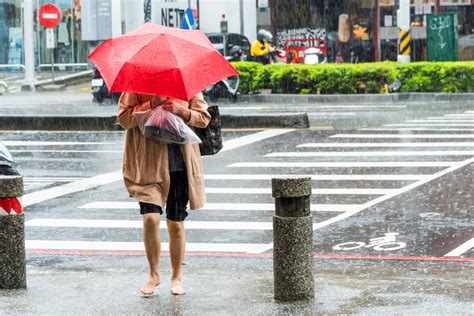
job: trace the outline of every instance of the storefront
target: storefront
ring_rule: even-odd
[[[411,6],[410,10],[411,18],[412,49],[411,58],[412,61],[424,61],[428,60],[427,45],[426,16],[429,14],[451,12],[456,13],[457,21],[458,43],[458,60],[474,60],[474,1],[470,0],[458,0],[454,1],[442,0],[411,0]],[[380,0],[380,20],[379,39],[380,51],[379,60],[397,60],[398,50],[398,41],[399,31],[397,27],[397,21],[396,14],[398,7],[398,0]]]
[[[39,24],[37,14],[41,6],[47,3],[53,3],[62,11],[61,20],[59,24],[55,29],[56,41],[56,48],[53,50],[54,54],[55,63],[62,64],[75,64],[87,62],[87,53],[85,49],[85,43],[81,39],[81,7],[80,0],[35,0],[34,5],[35,10],[34,15],[35,19],[34,24],[35,65],[49,64],[51,61],[51,51],[45,47],[45,28]],[[23,64],[24,53],[23,50],[23,18],[21,4],[23,0],[0,0],[0,65]]]
[[[302,42],[303,38],[317,38],[316,47],[324,47],[329,62],[369,62],[375,60],[374,55],[374,0],[311,0],[299,3],[292,1],[275,0],[271,2],[271,24],[279,45],[283,45],[294,37],[301,45],[314,46],[313,42]]]
[[[277,44],[281,46],[288,42],[290,37],[295,37],[302,45],[312,46],[311,42],[302,42],[301,40],[323,34],[329,62],[359,62],[381,60],[397,60],[399,30],[397,26],[397,10],[399,6],[399,0],[310,0],[298,2],[294,1],[276,0],[269,2],[271,32],[276,33]],[[458,44],[459,60],[474,60],[474,0],[411,0],[412,52],[411,61],[422,61],[427,60],[426,27],[426,15],[438,12],[456,12],[457,20]]]

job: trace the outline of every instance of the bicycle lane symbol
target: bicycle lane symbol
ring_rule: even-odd
[[[396,233],[385,233],[384,237],[371,238],[369,243],[353,241],[343,243],[333,246],[333,250],[347,251],[362,248],[372,248],[377,251],[388,251],[397,250],[401,249],[406,248],[406,243],[402,242],[396,242],[396,236],[400,234]]]

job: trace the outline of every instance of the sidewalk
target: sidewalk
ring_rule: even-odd
[[[146,276],[146,259],[142,256],[53,256],[28,254],[28,289],[0,291],[0,314],[135,314],[184,315],[316,315],[339,314],[388,315],[436,315],[468,314],[472,312],[471,298],[472,285],[469,281],[471,273],[465,264],[453,262],[416,262],[389,260],[336,260],[315,258],[315,300],[311,302],[279,303],[273,300],[272,257],[252,258],[224,258],[186,257],[185,262],[183,284],[188,293],[182,297],[172,296],[170,292],[170,266],[168,257],[162,256],[162,283],[153,297],[144,298],[139,295],[138,288],[142,286]]]

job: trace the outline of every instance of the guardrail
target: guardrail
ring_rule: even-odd
[[[41,64],[37,67],[40,72],[42,68],[49,68],[51,69],[53,67],[59,70],[62,70],[67,67],[76,68],[87,68],[89,64],[85,63],[55,63],[54,65],[48,64]]]
[[[0,64],[0,69],[5,68],[22,68],[24,72],[25,70],[26,72],[26,67],[24,65],[20,64]]]

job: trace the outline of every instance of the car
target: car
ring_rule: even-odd
[[[250,50],[251,44],[247,37],[243,35],[236,33],[206,33],[207,36],[216,49],[225,57],[231,57],[232,53],[231,51],[233,47],[240,47],[243,51],[244,55],[250,55]]]

